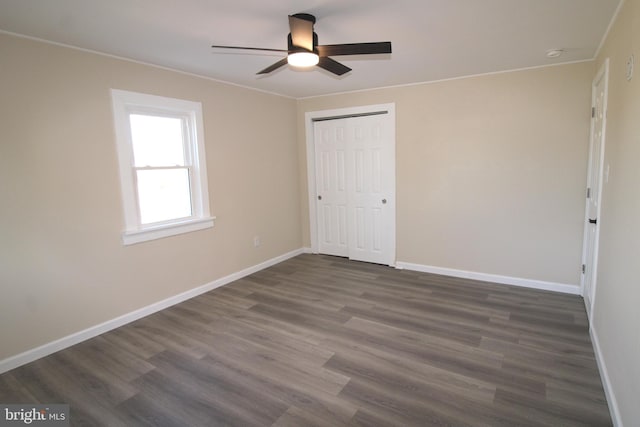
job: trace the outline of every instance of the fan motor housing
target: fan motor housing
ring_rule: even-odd
[[[301,47],[295,46],[293,45],[291,32],[289,33],[287,37],[288,47],[288,53],[303,52],[307,52],[308,50]],[[317,33],[313,32],[313,48],[312,52],[318,54],[317,48],[318,44],[318,38]]]

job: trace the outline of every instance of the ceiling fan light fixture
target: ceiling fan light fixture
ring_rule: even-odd
[[[349,67],[331,58],[331,56],[350,55],[388,54],[392,53],[390,41],[323,45],[318,45],[318,37],[314,30],[315,17],[309,14],[300,13],[289,16],[289,24],[290,32],[287,37],[287,49],[260,48],[252,47],[234,46],[212,45],[212,48],[239,49],[274,52],[286,52],[287,56],[258,72],[257,75],[268,74],[286,65],[306,69],[317,66],[337,76],[341,76],[351,71]]]
[[[287,61],[290,66],[305,68],[310,67],[317,65],[319,61],[319,57],[316,53],[312,52],[296,52],[290,53],[287,57]]]

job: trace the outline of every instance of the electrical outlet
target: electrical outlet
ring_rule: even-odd
[[[260,237],[258,236],[254,236],[254,247],[259,247],[261,244]]]

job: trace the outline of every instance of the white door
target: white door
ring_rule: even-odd
[[[395,152],[387,122],[387,117],[382,115],[348,118],[349,124],[348,177],[348,203],[349,257],[352,259],[390,265],[394,263],[395,219]]]
[[[373,115],[325,120],[314,122],[314,137],[315,141],[318,248],[320,253],[345,256],[355,260],[391,265],[395,263],[395,143],[389,114]]]
[[[346,119],[342,120],[315,122],[314,129],[316,168],[318,235],[318,249],[320,253],[341,256],[348,256],[347,226],[346,144]]]
[[[604,150],[606,121],[608,73],[608,60],[606,60],[592,84],[592,110],[590,148],[588,171],[587,193],[585,217],[582,270],[582,290],[588,315],[591,315],[596,286],[600,206],[603,175]]]

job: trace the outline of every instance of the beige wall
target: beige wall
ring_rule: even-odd
[[[301,247],[295,111],[296,101],[143,65],[0,34],[0,360],[114,318]],[[218,217],[215,228],[125,247],[121,243],[121,232],[124,227],[109,88],[121,89],[199,101],[203,104],[211,212]],[[253,235],[261,236],[262,246],[253,248]]]
[[[606,132],[605,164],[610,166],[610,180],[603,186],[601,220],[600,251],[596,292],[594,302],[593,328],[598,338],[603,358],[618,405],[621,419],[625,426],[637,426],[640,419],[640,303],[640,281],[638,277],[638,262],[640,258],[640,0],[627,0],[622,8],[602,50],[597,59],[597,67],[601,66],[607,57],[610,62],[607,127]],[[633,78],[629,83],[625,77],[627,60],[633,53],[637,67]]]
[[[573,285],[579,285],[589,132],[590,84],[593,74],[593,62],[582,63],[468,78],[435,83],[298,100],[298,117],[299,161],[302,186],[301,211],[307,213],[304,113],[326,109],[395,102],[397,118],[397,260],[417,264]],[[305,245],[309,246],[308,216],[303,215],[303,230]]]

